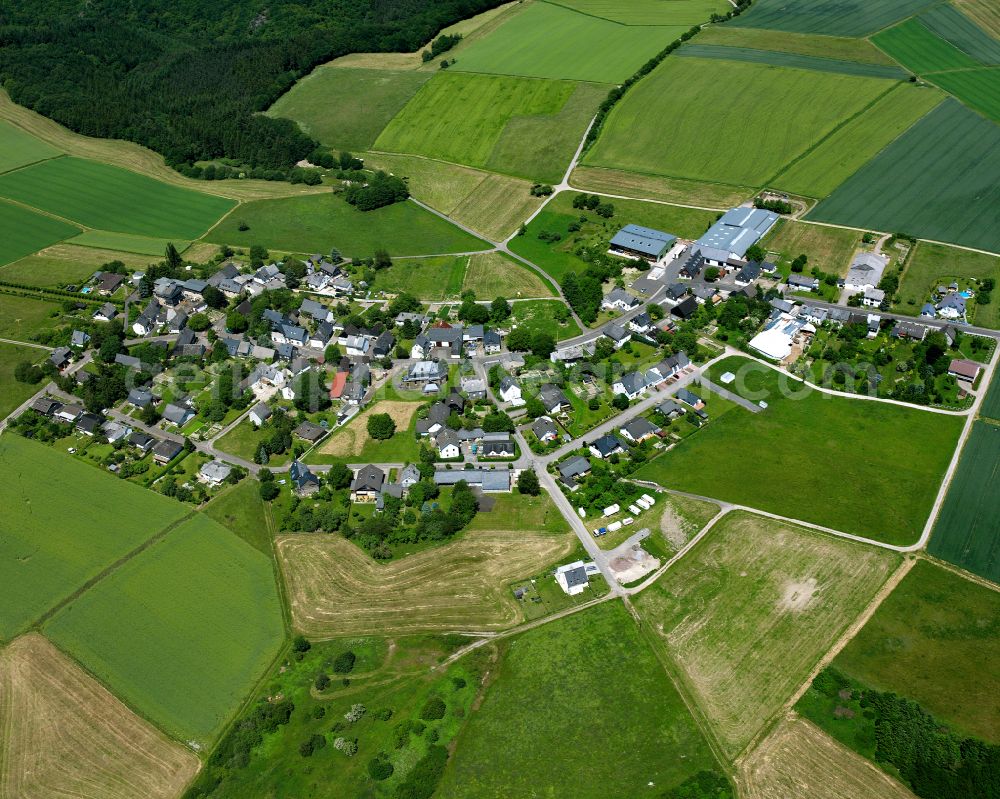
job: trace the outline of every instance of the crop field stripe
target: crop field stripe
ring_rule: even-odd
[[[829,197],[808,213],[807,219],[865,229],[904,231],[920,238],[961,245],[990,252],[1000,252],[1000,127],[949,98],[905,133],[845,182]]]
[[[763,28],[794,32],[856,37],[868,35],[894,24],[940,2],[940,0],[755,0],[750,9],[727,23],[736,27]]]
[[[1000,67],[937,73],[927,76],[929,80],[952,94],[967,105],[995,121],[1000,123]]]
[[[861,63],[821,57],[732,46],[705,44],[685,44],[675,53],[679,56],[740,61],[816,71],[839,73],[856,76],[903,80],[908,74],[899,67],[893,66]]]
[[[872,37],[873,43],[914,73],[923,74],[945,70],[980,66],[977,61],[934,33],[921,22],[919,18],[913,18]]]
[[[989,35],[968,17],[949,4],[942,4],[920,14],[918,19],[933,32],[973,58],[986,65],[1000,64],[1000,42]]]

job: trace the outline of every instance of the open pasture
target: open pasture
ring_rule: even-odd
[[[440,795],[449,799],[497,799],[514,795],[571,796],[583,799],[604,799],[611,784],[617,796],[643,796],[650,781],[661,789],[675,786],[699,771],[717,768],[711,752],[658,660],[620,602],[608,602],[516,637],[507,646],[483,701],[461,734],[453,761],[442,783]]]
[[[0,173],[2,173],[44,160],[56,157],[62,154],[60,150],[40,140],[5,120],[0,120]]]
[[[709,44],[748,48],[828,58],[867,64],[876,64],[894,66],[894,62],[865,39],[793,33],[782,31],[736,27],[729,25],[712,25],[703,29],[696,39],[697,44]]]
[[[0,342],[0,419],[4,418],[21,404],[37,392],[38,386],[22,383],[16,380],[14,375],[17,365],[22,362],[40,363],[46,359],[48,352],[37,348],[19,346]],[[4,272],[0,269],[0,279],[3,279]]]
[[[789,799],[793,797],[809,797],[813,799],[914,799],[911,792],[867,760],[838,742],[807,720],[793,716],[785,720],[739,765],[741,794],[746,799]]]
[[[535,272],[520,262],[501,252],[492,252],[470,256],[468,267],[462,287],[463,291],[475,291],[478,299],[491,299],[498,295],[509,299],[550,297],[554,295],[554,289]]]
[[[909,258],[900,283],[900,302],[895,310],[899,312],[916,315],[938,285],[949,284],[955,279],[972,278],[979,280],[989,277],[1000,283],[1000,257],[928,242],[920,242]],[[1000,327],[1000,308],[993,303],[975,306],[975,325],[994,328]]]
[[[260,496],[257,483],[253,480],[243,480],[237,485],[227,489],[214,497],[204,508],[204,513],[210,518],[229,529],[245,541],[268,556],[272,555],[271,537],[266,506]]]
[[[120,702],[109,691],[43,637],[35,633],[18,639],[0,652],[0,752],[0,796],[21,799],[51,799],[55,797],[74,797],[78,799],[132,799],[138,795],[152,799],[174,799],[200,767],[197,757],[186,748],[170,740]]]
[[[912,18],[896,26],[883,31],[871,38],[873,42],[889,55],[914,73],[923,74],[952,69],[970,68],[978,66],[977,61],[934,33],[917,18]]]
[[[752,48],[702,43],[698,40],[694,43],[683,45],[677,52],[677,56],[727,60],[842,74],[856,76],[899,80],[907,77],[906,73],[896,65],[874,64],[838,59],[827,56],[820,56]]]
[[[116,478],[52,448],[8,433],[0,439],[0,507],[5,508],[0,521],[0,585],[4,586],[4,601],[0,610],[0,639],[9,639],[73,593],[94,576],[185,515],[186,509],[176,502]],[[67,499],[67,486],[72,486],[72,496],[80,499]],[[100,496],[99,502],[86,499]]]
[[[774,187],[791,193],[809,197],[823,198],[829,195],[845,180],[860,169],[882,150],[945,99],[943,94],[927,86],[918,87],[905,82],[884,95],[859,115],[837,129],[801,158],[794,162],[772,181]]]
[[[601,86],[527,78],[448,72],[430,80],[389,124],[376,141],[375,149],[422,155],[536,180],[559,181],[605,92]]]
[[[1000,427],[977,420],[962,453],[961,459],[938,517],[928,547],[930,553],[982,577],[1000,583]]]
[[[708,21],[713,13],[724,13],[728,8],[725,0],[671,0],[667,3],[660,0],[630,0],[626,5],[617,0],[549,0],[549,2],[592,16],[614,21],[623,25],[645,26],[664,25],[675,25],[682,26],[686,29]]]
[[[821,34],[833,36],[862,37],[880,30],[936,4],[937,0],[756,0],[749,10],[727,24],[737,27],[773,29],[792,32]]]
[[[318,68],[298,82],[269,109],[268,116],[294,119],[305,132],[325,145],[334,149],[363,150],[371,146],[388,123],[434,73],[411,70],[359,69],[325,65]]]
[[[190,239],[198,237],[236,204],[231,200],[170,185],[139,174],[98,162],[74,157],[66,157],[43,162],[0,177],[0,195],[92,228],[151,237]]]
[[[725,371],[734,371],[739,380],[730,388],[754,401],[766,398],[769,408],[755,415],[738,409],[717,418],[673,449],[646,464],[636,475],[675,489],[737,503],[892,544],[907,546],[919,538],[956,444],[964,419],[918,409],[822,394],[769,367],[736,356],[717,363],[710,372],[715,380]],[[822,462],[840,464],[835,477],[817,463],[816,452],[823,452]],[[782,479],[746,480],[747,474],[759,474],[762,468]],[[853,499],[863,494],[866,502]]]
[[[500,518],[493,531],[467,532],[457,540],[386,564],[377,563],[355,545],[337,535],[283,535],[277,539],[279,558],[287,583],[294,626],[306,634],[319,637],[377,632],[388,634],[437,631],[502,629],[522,621],[523,612],[506,586],[513,580],[534,574],[571,551],[576,539],[570,534],[557,535],[508,529],[507,520]]]
[[[67,239],[80,233],[80,229],[64,221],[52,218],[12,203],[0,201],[0,264],[6,264],[31,254],[58,242]]]
[[[691,179],[760,186],[842,123],[854,116],[893,85],[885,80],[713,59],[670,58],[634,87],[612,111],[599,138],[584,158],[584,164]]]
[[[469,72],[604,83],[621,83],[690,26],[661,27],[624,25],[584,13],[578,13],[553,3],[539,2],[512,16],[488,36],[479,39],[461,52],[453,69]]]
[[[929,76],[930,80],[955,96],[967,105],[995,121],[1000,123],[1000,68],[982,68],[978,69],[939,73]]]
[[[983,64],[1000,64],[1000,38],[994,38],[988,34],[970,18],[950,4],[939,4],[920,14],[919,19],[928,29]]]
[[[329,252],[334,246],[347,257],[369,257],[376,249],[385,248],[394,256],[432,254],[473,251],[488,248],[485,243],[411,202],[402,202],[367,212],[358,211],[332,192],[318,195],[248,202],[227,217],[204,238],[213,243],[247,247],[257,243],[284,252]],[[250,228],[244,232],[238,229],[244,223]]]
[[[848,226],[888,231],[903,231],[914,236],[1000,252],[1000,127],[948,98],[847,180],[830,196],[808,214],[808,218]]]
[[[281,608],[271,564],[267,557],[207,517],[199,514],[188,520],[63,608],[45,627],[45,633],[128,703],[179,740],[210,744],[275,657],[284,636]]]
[[[859,633],[837,656],[831,666],[846,676],[881,691],[890,691],[917,702],[935,717],[965,735],[977,737],[994,744],[1000,743],[1000,677],[995,666],[1000,655],[1000,593],[925,560],[920,560],[885,600]]]
[[[869,603],[900,559],[896,555],[748,513],[733,512],[719,521],[699,544],[634,601],[642,619],[657,635],[667,653],[682,670],[684,680],[713,725],[728,756],[736,756],[802,684],[817,661]]]

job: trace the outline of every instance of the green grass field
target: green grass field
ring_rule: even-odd
[[[550,0],[548,1],[582,13],[614,21],[624,25],[648,26],[657,25],[678,25],[688,28],[708,21],[712,13],[723,13],[728,10],[726,0],[673,0],[666,2],[659,0],[630,0],[626,5],[616,0]]]
[[[283,637],[282,617],[271,565],[265,556],[207,517],[200,515],[186,522],[65,607],[46,626],[46,633],[62,648],[70,652],[123,699],[179,740],[195,740],[203,745],[211,742],[274,658]]]
[[[369,257],[376,249],[385,248],[394,256],[474,251],[489,248],[487,244],[411,202],[398,203],[368,212],[358,211],[333,193],[248,202],[223,220],[205,239],[210,242],[245,247],[256,244],[287,252],[327,252],[335,246],[346,256]],[[244,222],[250,227],[240,232],[239,225]]]
[[[371,289],[393,293],[408,293],[422,300],[440,300],[458,298],[461,292],[469,261],[469,256],[442,256],[435,257],[395,261],[391,267],[377,272]]]
[[[7,521],[0,536],[0,582],[4,587],[4,602],[0,611],[0,639],[9,640],[104,569],[183,516],[187,509],[178,503],[118,479],[54,449],[8,433],[0,439],[0,503]]]
[[[57,303],[26,297],[0,294],[0,337],[22,341],[33,341],[38,333],[58,324],[55,318],[59,313],[59,307]]]
[[[920,74],[952,69],[971,68],[979,65],[977,61],[967,54],[936,35],[921,22],[919,18],[912,18],[892,28],[883,31],[872,37],[872,41],[885,52],[912,72]]]
[[[5,172],[61,155],[60,151],[46,143],[4,120],[0,122],[0,174]]]
[[[37,392],[40,386],[18,382],[13,375],[18,364],[25,361],[33,363],[38,363],[44,361],[48,355],[47,351],[31,347],[25,347],[0,343],[0,419],[4,418],[21,404]],[[4,279],[4,273],[0,269],[0,279]]]
[[[685,178],[759,186],[891,87],[892,83],[882,80],[710,59],[670,58],[634,87],[612,111],[597,142],[584,157],[584,164]]]
[[[994,376],[989,388],[985,399],[980,409],[980,416],[1000,422],[1000,370]]]
[[[532,5],[515,15],[489,35],[476,41],[461,52],[453,69],[470,72],[619,84],[634,73],[639,67],[685,31],[686,27],[629,26],[569,10],[556,4],[541,2]]]
[[[815,0],[756,0],[748,12],[742,14],[728,24],[738,27],[761,28],[801,33],[811,33],[838,36],[858,37],[873,33],[936,4],[936,0]]]
[[[67,157],[44,162],[0,177],[0,195],[43,210],[92,228],[152,237],[174,237],[186,240],[198,237],[236,204],[231,200],[173,186],[142,175],[95,161],[72,157]]]
[[[827,199],[810,212],[807,218],[843,225],[889,231],[905,231],[910,235],[1000,252],[1000,127],[965,108],[955,100],[947,99],[845,182]]]
[[[0,267],[0,280],[41,287],[59,287],[71,284],[79,285],[91,276],[99,268],[100,263],[70,260],[42,255],[32,255]]]
[[[14,204],[0,201],[0,264],[12,262],[58,242],[76,235],[81,232],[79,228],[62,221],[35,212]]]
[[[930,553],[973,573],[1000,583],[1000,472],[1000,427],[977,420],[963,451],[960,462],[936,522],[928,548]]]
[[[1000,70],[993,68],[979,69],[932,74],[929,79],[942,88],[954,95],[967,105],[995,121],[1000,122]]]
[[[679,668],[689,691],[712,723],[726,753],[734,758],[804,681],[816,662],[873,597],[900,559],[896,555],[751,514],[738,512],[727,515],[678,563],[634,600],[641,618]]]
[[[728,370],[737,374],[739,387],[746,372],[744,394],[754,401],[766,398],[768,409],[756,415],[736,408],[640,469],[637,475],[671,488],[741,504],[892,544],[910,544],[919,537],[962,428],[962,419],[887,404],[828,396],[804,387],[768,367],[734,356],[715,365],[710,374],[717,376]],[[824,463],[837,464],[836,475],[817,466],[815,453],[822,451]],[[746,480],[748,475],[764,469],[782,479]],[[782,384],[795,392],[794,396],[783,397]],[[855,501],[864,494],[866,502]]]
[[[767,250],[780,253],[783,258],[789,261],[793,260],[801,254],[807,254],[809,266],[818,266],[823,271],[840,275],[846,275],[850,263],[861,241],[861,232],[847,229],[813,225],[788,219],[781,219],[762,244]]]
[[[498,295],[509,299],[522,298],[536,298],[552,296],[556,293],[551,284],[529,267],[502,252],[493,252],[470,256],[462,287],[463,291],[474,291],[479,299],[491,299]]]
[[[359,69],[322,66],[298,82],[269,109],[268,116],[283,117],[295,120],[306,133],[329,147],[336,149],[363,150],[371,146],[383,129],[431,76],[431,72],[375,69]]]
[[[1000,282],[1000,257],[927,242],[920,242],[910,257],[900,283],[900,301],[896,308],[898,312],[916,315],[920,313],[922,305],[928,301],[936,286],[950,283],[954,280],[964,278],[991,278]],[[1000,307],[992,304],[975,306],[975,325],[1000,329]]]
[[[646,792],[649,781],[662,789],[675,786],[694,773],[716,767],[706,743],[655,656],[622,605],[616,602],[598,606],[515,638],[510,643],[482,703],[461,734],[453,762],[446,773],[438,795],[447,799],[506,797],[515,795],[593,797],[606,797],[611,784],[617,796],[636,796]]]
[[[104,249],[149,256],[162,257],[169,243],[173,243],[179,252],[183,252],[192,242],[182,239],[175,239],[159,238],[118,233],[100,230],[89,230],[69,240],[70,244],[98,249]]]
[[[953,6],[948,4],[941,4],[928,9],[919,16],[919,20],[933,32],[983,64],[1000,64],[1000,40],[993,38],[980,27],[975,22]]]
[[[696,39],[697,43],[686,44],[677,51],[677,55],[683,57],[695,57],[745,62],[823,72],[829,72],[864,77],[882,78],[897,80],[906,78],[907,74],[897,66],[859,62],[828,57],[725,45],[703,44]]]
[[[826,197],[894,140],[944,100],[944,95],[928,87],[918,87],[905,82],[880,98],[868,109],[838,129],[798,160],[785,169],[773,182],[774,187],[798,195],[820,198]]]
[[[215,442],[220,450],[240,458],[251,461],[259,451],[260,445],[270,433],[267,429],[258,428],[247,418]],[[283,466],[291,461],[291,452],[272,455],[269,462],[272,466]]]
[[[427,156],[531,179],[557,182],[568,165],[586,128],[605,92],[601,86],[505,76],[448,73],[439,75],[424,85],[417,94],[389,124],[375,142],[375,149]]]
[[[913,700],[958,731],[996,744],[1000,743],[1000,675],[994,667],[1000,655],[1000,594],[926,561],[920,561],[886,599],[856,637],[838,655],[832,665],[847,676],[882,691],[891,691]]]
[[[577,336],[582,332],[576,322],[571,318],[565,323],[558,323],[553,316],[555,309],[563,302],[559,300],[529,300],[512,304],[512,322],[515,326],[524,327],[532,331],[538,331],[551,333],[559,341]]]
[[[271,540],[264,503],[261,499],[257,482],[252,479],[245,479],[235,486],[225,490],[212,499],[204,508],[205,515],[229,529],[249,544],[270,557],[272,553]]]
[[[895,65],[893,61],[865,39],[793,33],[782,31],[734,27],[730,25],[712,25],[702,30],[695,41],[699,44],[712,44],[800,54],[868,64]]]

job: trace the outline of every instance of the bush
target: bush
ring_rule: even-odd
[[[293,651],[298,652],[308,652],[311,648],[311,644],[304,636],[298,635],[293,640]]]
[[[426,721],[437,720],[444,718],[446,711],[446,706],[443,700],[439,697],[434,696],[428,699],[421,711],[420,718]]]
[[[353,670],[356,660],[356,656],[352,651],[348,650],[340,654],[335,660],[333,666],[333,671],[338,674],[348,674]]]
[[[380,440],[386,440],[392,437],[396,430],[396,425],[391,416],[385,413],[371,415],[368,419],[367,426],[368,433],[373,439]]]
[[[390,762],[382,757],[378,757],[369,761],[368,766],[368,772],[371,777],[378,781],[383,781],[389,778],[394,773],[394,768]]]
[[[540,485],[537,476],[533,470],[526,469],[521,472],[517,482],[517,489],[522,494],[532,496],[538,496],[540,492]]]
[[[273,482],[261,482],[259,485],[259,494],[262,500],[267,501],[271,501],[279,495],[280,490],[277,484]]]
[[[324,673],[320,673],[315,677],[314,685],[317,691],[324,691],[330,685],[330,679],[328,675]]]

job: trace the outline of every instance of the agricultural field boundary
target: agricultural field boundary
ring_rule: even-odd
[[[678,57],[695,57],[739,61],[815,71],[837,73],[855,76],[904,80],[908,74],[899,67],[860,63],[829,58],[733,46],[695,43],[682,46],[677,52]]]

